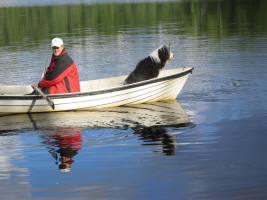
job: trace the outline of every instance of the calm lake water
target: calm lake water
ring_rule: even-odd
[[[7,199],[183,199],[267,199],[267,162],[266,158],[267,146],[267,91],[266,87],[267,65],[267,0],[210,0],[196,1],[192,0],[168,1],[61,1],[17,0],[0,2],[0,43],[1,63],[0,85],[27,85],[39,81],[43,70],[51,56],[50,41],[55,37],[61,37],[64,41],[67,50],[78,66],[82,80],[95,79],[130,74],[138,61],[163,44],[170,44],[175,57],[165,68],[169,69],[183,67],[195,67],[181,93],[175,101],[161,102],[93,111],[69,112],[46,114],[17,115],[0,117],[0,199]]]

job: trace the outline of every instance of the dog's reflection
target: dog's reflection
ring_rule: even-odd
[[[166,130],[167,126],[152,126],[150,127],[140,127],[132,128],[135,130],[135,134],[140,134],[140,139],[144,141],[143,145],[156,145],[160,146],[160,150],[154,151],[156,153],[161,153],[164,155],[168,156],[175,155],[175,151],[176,145],[175,146],[176,140],[175,136],[170,135],[166,132],[169,132]],[[185,124],[181,124],[172,126],[173,127],[180,128],[178,127],[188,126]]]

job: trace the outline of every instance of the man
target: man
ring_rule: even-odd
[[[54,38],[51,43],[53,54],[51,60],[51,62],[44,76],[40,82],[39,83],[35,83],[31,85],[32,87],[36,86],[40,88],[46,94],[54,94],[71,93],[80,92],[80,87],[79,74],[76,65],[69,55],[68,54],[64,47],[64,45],[62,39],[58,38]]]

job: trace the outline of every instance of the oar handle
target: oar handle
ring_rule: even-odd
[[[55,106],[53,101],[42,92],[38,87],[34,86],[34,89],[44,98],[45,98],[51,108],[54,110]]]

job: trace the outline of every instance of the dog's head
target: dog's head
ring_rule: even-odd
[[[157,49],[150,54],[150,56],[155,62],[160,63],[167,64],[174,56],[172,52],[170,50],[170,45],[165,45]]]

